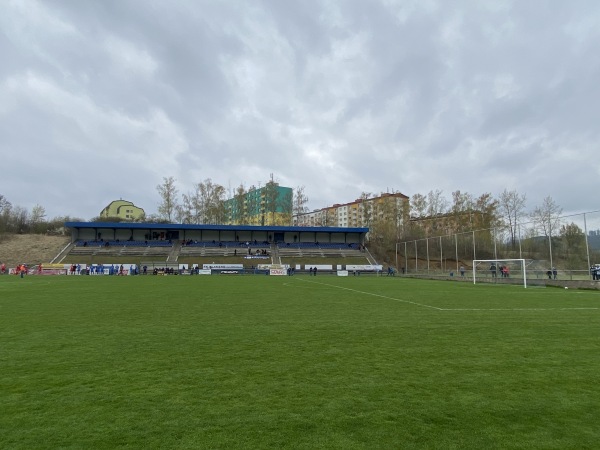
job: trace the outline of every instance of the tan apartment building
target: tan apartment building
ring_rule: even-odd
[[[400,193],[384,193],[379,196],[365,199],[361,198],[349,203],[342,204],[338,204],[310,212],[294,216],[294,226],[325,226],[350,228],[355,227],[369,227],[375,219],[385,219],[401,221],[408,217],[409,205],[409,197]]]

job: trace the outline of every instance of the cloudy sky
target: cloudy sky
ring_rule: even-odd
[[[549,196],[568,213],[599,209],[600,143],[600,3],[596,0],[488,0],[347,0],[157,1],[143,0],[0,0],[0,192],[13,204],[29,209],[40,203],[50,218],[67,215],[89,220],[111,201],[122,197],[154,214],[160,201],[155,186],[173,175],[180,193],[190,192],[194,184],[209,178],[227,188],[264,184],[272,176],[285,187],[305,186],[311,209],[352,201],[365,192],[399,191],[409,196],[440,189],[449,199],[452,191],[498,195],[506,188],[526,195],[529,210]]]

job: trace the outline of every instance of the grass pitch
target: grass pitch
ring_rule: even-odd
[[[474,285],[468,283],[410,280],[397,277],[220,276],[56,277],[0,277],[0,448],[344,448],[596,448],[600,439],[599,415],[600,405],[600,293],[589,291]]]

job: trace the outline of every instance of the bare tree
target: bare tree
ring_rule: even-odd
[[[470,193],[462,193],[458,190],[453,192],[452,193],[452,204],[450,207],[450,212],[453,222],[453,227],[455,232],[460,232],[468,230],[472,230],[472,220],[473,206],[474,200]]]
[[[0,194],[0,214],[1,214],[6,211],[4,210],[10,209],[11,205],[11,204],[4,196]]]
[[[10,214],[12,207],[11,203],[2,195],[0,195],[0,232],[9,231]]]
[[[516,190],[509,191],[505,188],[504,191],[500,194],[498,203],[499,211],[508,227],[511,243],[513,247],[517,240],[518,224],[524,215],[526,200],[526,195],[519,195]]]
[[[335,208],[334,208],[329,207],[324,210],[324,213],[322,217],[322,226],[332,227],[338,225],[336,212]]]
[[[304,214],[308,212],[307,203],[308,205],[308,198],[305,193],[305,186],[299,186],[294,190],[292,215],[298,219]]]
[[[16,206],[12,208],[9,219],[9,228],[13,230],[17,233],[25,233],[30,230],[28,230],[29,217],[29,212],[24,208],[20,206]]]
[[[449,218],[447,214],[449,208],[448,203],[441,190],[431,190],[427,196],[427,215],[429,219],[428,222],[429,234],[438,234],[447,232]]]
[[[232,223],[241,224],[248,224],[248,193],[245,188],[243,184],[240,184],[235,191],[233,203],[231,209],[229,213],[229,219]]]
[[[362,192],[360,196],[359,213],[360,218],[361,216],[361,226],[370,227],[372,223],[373,219],[373,207],[372,202],[368,200],[372,197],[372,193],[366,192]]]
[[[190,220],[192,220],[189,209],[186,208],[185,204],[177,204],[175,208],[174,218],[177,223],[185,224],[189,224],[193,222]]]
[[[564,243],[565,251],[567,259],[569,259],[573,256],[578,256],[584,260],[586,252],[585,246],[586,240],[584,231],[575,223],[572,222],[569,224],[562,225],[560,229],[560,235]]]
[[[474,200],[474,204],[473,225],[475,229],[492,229],[498,225],[498,216],[497,212],[498,206],[498,201],[494,199],[491,193],[484,193]]]
[[[167,178],[163,176],[163,183],[156,186],[156,188],[159,194],[161,201],[158,207],[158,213],[160,217],[170,223],[172,222],[178,207],[177,196],[178,190],[175,185],[175,178],[171,176]]]
[[[436,190],[434,191],[430,191],[427,196],[427,215],[432,218],[443,214],[447,213],[448,209],[448,203],[444,196],[442,190]]]
[[[421,194],[417,193],[412,196],[410,203],[410,215],[415,218],[420,218],[425,217],[427,210],[428,206],[427,202],[427,198]]]
[[[29,225],[32,231],[36,233],[42,233],[46,231],[46,213],[45,208],[38,204],[36,204],[32,209],[31,213],[29,216]]]
[[[549,196],[543,199],[542,205],[536,206],[530,216],[531,219],[534,223],[537,229],[544,234],[544,236],[549,237],[556,236],[560,226],[560,216],[562,213],[562,208],[556,204],[552,198]]]
[[[182,207],[184,211],[184,216],[186,219],[185,223],[198,224],[202,223],[202,212],[200,196],[200,189],[199,184],[193,185],[193,190],[187,193],[182,195]]]
[[[200,207],[203,217],[203,223],[214,224],[224,222],[226,214],[225,207],[225,199],[226,189],[221,185],[212,182],[210,178],[204,180],[204,182],[198,184],[200,201]]]

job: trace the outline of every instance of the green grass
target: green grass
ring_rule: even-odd
[[[0,448],[338,448],[342,449],[439,448],[597,448],[600,437],[598,414],[600,407],[600,296],[599,292],[415,280],[394,277],[314,277],[222,276],[71,277],[0,277]]]

